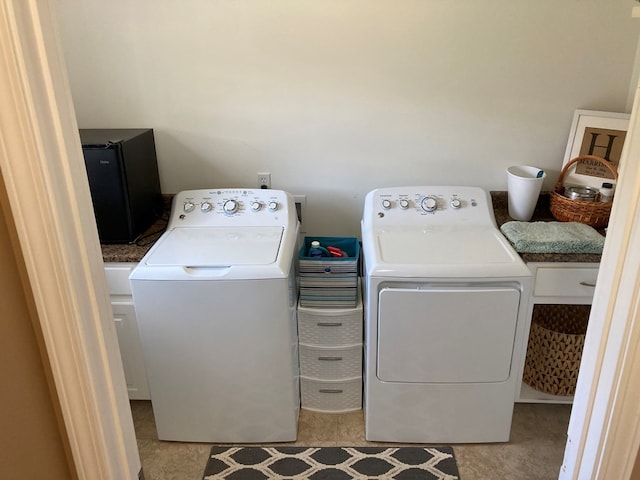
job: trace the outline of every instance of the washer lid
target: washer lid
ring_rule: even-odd
[[[276,262],[280,248],[284,227],[187,227],[177,227],[164,234],[156,244],[153,251],[146,260],[146,265],[153,266],[214,267],[241,265],[267,265]]]

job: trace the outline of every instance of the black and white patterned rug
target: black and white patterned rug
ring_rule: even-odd
[[[350,480],[354,479],[437,480],[458,480],[459,475],[452,447],[398,447],[394,448],[380,447],[237,447],[213,446],[204,473],[203,480],[265,480],[269,479],[294,480]]]

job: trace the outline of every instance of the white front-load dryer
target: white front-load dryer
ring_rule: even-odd
[[[422,187],[384,188],[371,192],[366,196],[362,224],[362,236],[365,267],[365,437],[369,441],[428,443],[504,442],[508,440],[523,348],[524,327],[530,289],[530,271],[496,227],[489,194],[477,187]]]
[[[131,274],[130,279],[149,383],[151,398],[159,440],[248,443],[295,441],[299,406],[295,266],[298,222],[292,197],[284,191],[241,189],[184,190],[175,196],[167,230]]]

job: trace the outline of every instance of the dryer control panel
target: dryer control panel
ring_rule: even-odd
[[[480,187],[456,186],[417,186],[415,187],[393,187],[378,189],[371,192],[366,196],[363,217],[363,224],[371,226],[398,225],[416,226],[421,224],[436,225],[496,225],[490,194]]]
[[[254,226],[283,224],[291,221],[291,216],[295,216],[295,206],[292,196],[286,192],[280,190],[260,189],[205,189],[182,191],[174,196],[168,229],[178,226],[227,226],[231,225]]]

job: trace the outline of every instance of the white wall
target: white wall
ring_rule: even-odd
[[[170,193],[192,188],[255,186],[257,171],[270,171],[273,187],[308,196],[304,229],[310,234],[357,236],[364,195],[375,187],[395,185],[466,184],[506,190],[505,167],[514,164],[532,164],[548,169],[546,189],[553,187],[561,166],[575,108],[625,112],[633,72],[640,22],[631,18],[632,0],[174,0],[55,0],[79,125],[84,128],[151,127],[155,129],[163,192]]]

